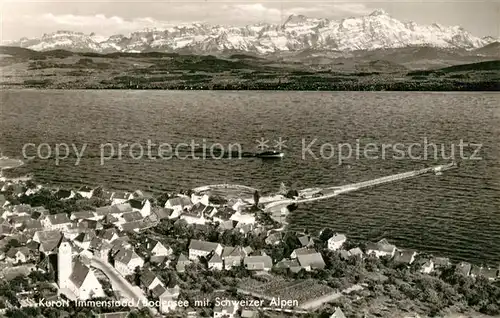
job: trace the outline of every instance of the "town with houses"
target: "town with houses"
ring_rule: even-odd
[[[365,243],[352,242],[346,235],[327,228],[317,234],[288,230],[285,225],[267,216],[259,207],[258,198],[224,198],[219,195],[182,191],[155,197],[139,190],[132,192],[109,192],[99,188],[82,187],[78,189],[51,188],[35,184],[31,180],[15,181],[3,180],[0,184],[0,275],[2,282],[0,297],[0,315],[11,317],[270,317],[296,316],[341,318],[346,317],[367,317],[367,315],[353,315],[372,299],[380,286],[396,284],[386,273],[406,271],[424,280],[452,270],[455,275],[496,285],[499,279],[499,266],[486,266],[464,262],[452,262],[448,259],[397,247],[386,239]],[[388,287],[379,291],[380,295],[397,292]]]

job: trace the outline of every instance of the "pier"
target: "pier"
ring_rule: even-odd
[[[433,173],[440,176],[444,171],[458,167],[453,161],[453,163],[431,167],[421,169],[392,175],[342,186],[336,186],[324,188],[314,188],[314,190],[305,192],[294,199],[286,199],[270,202],[265,205],[264,211],[269,212],[275,211],[292,204],[296,204],[316,201],[328,199],[336,196],[340,194],[354,191],[369,187],[375,186],[380,184],[389,183]]]

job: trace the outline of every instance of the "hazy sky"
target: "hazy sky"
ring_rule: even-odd
[[[58,30],[70,30],[88,33],[92,32],[105,36],[120,33],[125,34],[148,27],[160,27],[170,24],[199,21],[218,24],[241,25],[260,22],[284,22],[289,15],[293,13],[314,17],[337,19],[368,14],[378,8],[382,8],[394,17],[403,21],[414,21],[421,24],[439,23],[443,25],[460,25],[473,34],[479,36],[491,35],[500,38],[500,0],[464,0],[425,1],[393,0],[384,2],[372,1],[282,1],[278,0],[240,1],[231,0],[215,1],[211,0],[193,1],[120,1],[116,0],[106,1],[90,0],[82,1],[70,0],[48,1],[34,0],[30,1],[16,0],[0,0],[1,27],[0,40],[16,40],[22,37],[37,37]]]

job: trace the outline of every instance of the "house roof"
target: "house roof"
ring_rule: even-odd
[[[128,212],[123,214],[122,217],[126,222],[130,222],[142,220],[143,218],[140,212],[136,211],[132,212]]]
[[[94,212],[95,211],[80,211],[78,212],[74,212],[71,214],[71,218],[74,219],[87,219],[95,217]]]
[[[31,229],[42,229],[43,227],[42,222],[38,220],[30,219],[31,220],[26,220],[23,224],[23,228],[26,229],[30,230]]]
[[[6,254],[6,256],[11,257],[9,258],[14,258],[18,252],[21,252],[23,255],[28,256],[30,253],[29,249],[27,247],[23,246],[24,247],[19,247],[13,248],[15,247],[10,248]]]
[[[161,245],[159,246],[165,246],[162,243],[156,240],[151,239],[147,239],[143,245],[143,246],[146,250],[150,252],[159,244]]]
[[[293,260],[288,259],[284,259],[282,260],[276,264],[276,267],[279,268],[291,268],[300,267],[300,265],[297,259],[291,259]]]
[[[137,221],[134,221],[125,223],[120,225],[121,229],[125,232],[131,232],[135,230],[140,229],[147,227],[147,224],[141,220]]]
[[[146,270],[141,274],[140,279],[141,282],[144,286],[149,287],[157,277],[154,273],[149,270]]]
[[[179,206],[183,208],[192,205],[191,199],[189,197],[185,196],[176,196],[178,197],[171,198],[168,200],[167,201],[168,204],[173,207],[174,206]]]
[[[263,256],[251,256],[245,257],[243,261],[245,266],[250,269],[258,269],[271,268],[272,266],[272,258],[266,255],[261,255]]]
[[[461,273],[465,275],[469,275],[470,271],[471,271],[472,265],[470,263],[466,262],[460,262],[457,266],[457,268]]]
[[[303,247],[302,248],[298,248],[293,251],[293,254],[294,252],[296,256],[300,255],[315,254],[316,252],[317,251],[311,248]]]
[[[174,210],[173,209],[163,208],[159,208],[154,211],[154,213],[159,217],[157,218],[162,219],[169,218],[170,217]]]
[[[325,263],[323,259],[321,254],[316,252],[317,253],[307,254],[301,254],[297,256],[297,258],[299,262],[302,267],[307,267],[323,269],[325,267]]]
[[[67,223],[71,223],[71,222],[66,213],[58,213],[60,214],[47,215],[47,220],[53,225],[63,224]]]
[[[311,240],[312,241],[311,237],[307,235],[303,235],[298,238],[299,242],[302,246],[306,246],[306,245],[310,244]]]
[[[335,311],[330,318],[346,318],[346,317],[342,311],[338,306],[337,308],[336,306]]]
[[[54,230],[50,231],[39,231],[35,232],[35,235],[37,235],[39,239],[40,243],[41,242],[49,240],[59,240],[61,239],[63,235],[62,234],[59,230]]]
[[[88,232],[83,232],[77,235],[75,239],[76,241],[84,243],[85,242],[91,242],[96,236],[95,232],[93,231],[86,231]]]
[[[88,186],[84,186],[80,187],[77,191],[82,192],[91,192],[94,190]]]
[[[192,206],[192,209],[191,207],[190,211],[192,214],[196,214],[201,215],[203,212],[207,207],[207,206],[200,202],[199,202]]]
[[[354,256],[362,256],[363,254],[362,250],[358,247],[354,248],[353,248],[348,251],[349,253],[349,255]]]
[[[178,258],[177,261],[177,263],[181,262],[185,262],[189,263],[191,262],[185,255],[181,253]]]
[[[104,239],[109,241],[110,240],[112,239],[114,235],[117,235],[117,230],[114,228],[109,228],[104,230],[99,233],[99,236]]]
[[[129,212],[133,212],[132,206],[128,203],[123,203],[119,204],[113,205],[111,207],[111,213],[116,214],[124,213]]]
[[[367,250],[375,250],[388,253],[392,253],[395,250],[396,246],[392,244],[388,243],[389,242],[385,239],[383,239],[376,243],[368,243],[367,246]]]
[[[225,246],[222,253],[222,258],[231,257],[244,257],[245,255],[245,253],[243,251],[242,247],[238,246],[235,247],[231,246]]]
[[[99,314],[97,317],[100,318],[126,318],[130,316],[130,312],[126,311],[122,312],[104,313]]]
[[[115,261],[118,261],[125,264],[129,264],[132,259],[140,258],[133,250],[124,248],[119,250],[114,257]]]
[[[204,251],[209,252],[216,250],[219,245],[220,247],[220,244],[218,243],[203,241],[199,240],[191,240],[189,247],[189,249]]]
[[[47,252],[45,253],[55,251],[57,247],[58,247],[61,240],[62,239],[57,239],[59,240],[47,240],[41,241],[40,246],[40,251]]]
[[[144,206],[146,202],[146,200],[144,200],[132,199],[127,202],[131,205],[131,207],[134,209],[141,210]]]
[[[222,259],[221,258],[218,254],[214,253],[208,262],[209,264],[212,263],[212,264],[215,263],[222,263]]]
[[[435,266],[449,266],[451,263],[449,259],[450,258],[442,257],[436,257],[432,258],[433,261]]]
[[[342,242],[348,239],[347,238],[344,234],[339,234],[337,233],[331,237],[328,241],[338,242]]]
[[[72,194],[72,190],[60,189],[54,193],[54,196],[59,199],[69,198]]]
[[[112,199],[116,199],[127,200],[129,198],[130,194],[126,192],[122,191],[116,191],[118,192],[114,192],[112,196]]]
[[[166,288],[166,290],[161,296],[161,298],[166,298],[166,297],[170,298],[176,296],[178,296],[180,292],[180,288],[179,285],[175,285],[174,287],[170,288]]]
[[[166,288],[163,285],[159,284],[152,289],[152,292],[155,297],[159,297],[166,292]]]
[[[412,262],[412,259],[416,252],[417,251],[411,250],[399,250],[401,251],[397,251],[396,255],[394,257],[394,261],[397,262],[404,263],[408,264]]]
[[[96,214],[102,216],[112,213],[112,210],[113,212],[112,206],[102,206],[104,207],[100,207],[96,208]]]
[[[78,259],[74,262],[74,263],[72,272],[69,278],[77,288],[80,288],[83,284],[90,271],[90,268],[84,264]]]

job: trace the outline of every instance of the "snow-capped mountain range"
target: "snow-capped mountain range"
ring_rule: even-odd
[[[438,24],[426,25],[418,25],[413,22],[402,22],[392,17],[383,10],[376,10],[367,16],[347,18],[339,21],[306,17],[302,15],[292,15],[282,24],[268,24],[264,23],[249,25],[243,27],[215,26],[202,23],[195,23],[175,26],[165,29],[150,29],[134,32],[127,36],[121,35],[114,35],[106,39],[95,35],[68,31],[60,31],[44,35],[40,38],[29,39],[25,38],[8,44],[40,51],[59,49],[105,53],[117,52],[174,51],[187,51],[197,53],[217,52],[229,50],[243,51],[262,54],[286,51],[294,51],[308,49],[346,51],[415,46],[428,46],[444,48],[475,49],[499,40],[491,37],[480,38],[472,35],[459,26],[447,27]]]

